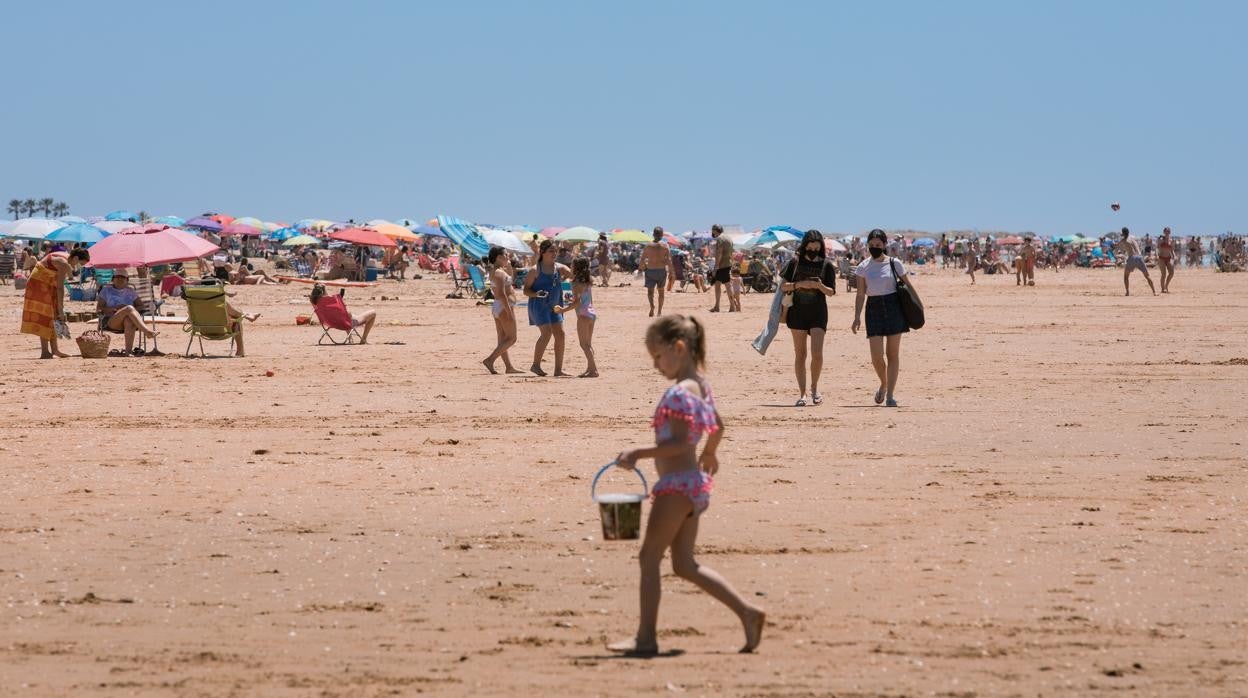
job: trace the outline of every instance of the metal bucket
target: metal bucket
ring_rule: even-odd
[[[598,505],[604,540],[627,540],[640,538],[642,503],[648,496],[648,485],[640,470],[633,469],[643,484],[643,494],[596,494],[596,487],[601,476],[616,465],[614,461],[602,467],[595,476],[591,488],[591,497]]]

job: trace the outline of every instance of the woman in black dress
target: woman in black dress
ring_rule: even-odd
[[[786,324],[793,334],[795,357],[795,370],[799,391],[796,407],[806,406],[806,360],[809,352],[811,397],[814,405],[821,405],[823,399],[818,389],[823,360],[823,347],[828,318],[826,297],[835,293],[836,274],[834,267],[827,258],[823,235],[817,230],[808,230],[803,237],[796,257],[787,264],[781,272],[782,288],[791,301],[786,316]]]

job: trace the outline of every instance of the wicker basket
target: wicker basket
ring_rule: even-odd
[[[107,358],[109,346],[111,339],[106,333],[92,330],[85,332],[80,336],[76,340],[82,356],[84,359],[93,358]]]

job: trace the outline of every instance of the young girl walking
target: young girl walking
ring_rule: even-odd
[[[581,257],[574,260],[572,267],[572,299],[569,304],[557,306],[554,311],[560,315],[575,309],[577,320],[577,332],[580,345],[587,359],[587,369],[577,377],[584,378],[593,378],[598,376],[592,344],[592,339],[596,316],[592,301],[592,283],[590,273],[590,262],[588,258]]]
[[[760,642],[765,620],[765,612],[744,599],[725,579],[693,558],[700,514],[708,508],[713,483],[711,478],[718,470],[716,451],[722,438],[724,426],[707,381],[698,371],[705,365],[705,331],[697,318],[671,315],[655,320],[646,333],[646,346],[656,369],[666,378],[674,381],[661,398],[652,422],[656,435],[656,446],[623,451],[616,460],[619,467],[632,470],[640,459],[653,458],[659,477],[652,491],[653,501],[640,554],[640,621],[635,638],[607,645],[610,650],[638,656],[657,655],[656,625],[661,592],[660,566],[666,550],[671,549],[674,574],[693,583],[730,608],[742,621],[746,641],[740,652],[752,652]],[[695,449],[704,434],[708,439],[699,458]]]

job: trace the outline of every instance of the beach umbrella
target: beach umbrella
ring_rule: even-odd
[[[78,216],[69,215],[65,216],[62,216],[56,219],[68,224],[77,223],[88,223],[88,220]]]
[[[181,226],[175,226],[173,227],[194,228],[211,232],[218,232],[224,227],[221,223],[212,218],[200,216],[191,219],[187,221]]]
[[[1015,235],[1010,235],[1008,236],[1002,237],[997,240],[997,244],[1008,245],[1019,245],[1024,242],[1023,238]]]
[[[388,247],[397,247],[396,242],[375,230],[364,228],[354,227],[336,231],[328,235],[330,239],[342,241],[361,246]]]
[[[553,238],[558,234],[567,229],[566,227],[556,226],[543,228],[538,231],[543,237],[549,238]]]
[[[259,219],[254,217],[242,217],[233,219],[229,224],[243,225],[261,230],[265,230],[265,223]]]
[[[795,229],[784,226],[775,226],[763,230],[753,241],[753,246],[772,244],[781,244],[800,241],[804,233]]]
[[[428,237],[428,236],[445,238],[449,238],[441,229],[435,226],[420,225],[412,228],[411,229],[415,234]]]
[[[473,224],[454,217],[439,215],[436,220],[438,226],[442,232],[460,247],[462,251],[473,257],[480,259],[486,258],[490,245],[481,235]]]
[[[839,252],[843,253],[847,252],[847,247],[842,243],[830,237],[825,237],[824,242],[826,252]]]
[[[555,235],[554,240],[562,242],[566,241],[573,242],[591,242],[597,240],[599,233],[598,231],[586,226],[576,226],[564,230]]]
[[[282,247],[289,247],[309,245],[315,245],[319,246],[322,243],[320,239],[304,234],[299,234],[285,239],[282,243]]]
[[[116,210],[105,214],[104,219],[108,221],[125,221],[138,222],[138,216],[134,212],[123,210]]]
[[[477,229],[490,245],[494,246],[498,246],[508,251],[523,255],[531,255],[533,250],[514,233],[506,230],[486,228],[479,228]]]
[[[291,226],[302,231],[325,232],[336,226],[335,222],[325,219],[301,219]]]
[[[928,237],[916,238],[912,243],[912,246],[923,247],[934,247],[938,244],[935,239]]]
[[[369,227],[396,241],[417,241],[421,237],[404,227],[393,223],[384,221],[375,221],[369,223]]]
[[[64,242],[78,242],[92,245],[101,241],[111,234],[107,231],[86,223],[77,223],[68,225],[53,231],[46,236],[44,240]]]
[[[640,230],[634,229],[628,229],[626,230],[618,230],[611,233],[608,237],[612,242],[631,243],[647,243],[652,241],[653,237]]]
[[[167,225],[174,227],[182,227],[187,222],[182,218],[177,216],[168,215],[162,216],[152,220],[151,222]]]
[[[234,217],[224,214],[206,214],[207,217],[216,221],[223,226],[228,224],[234,221]]]
[[[33,239],[43,239],[50,233],[66,225],[62,222],[54,219],[34,218],[26,218],[13,221],[6,221],[0,224],[0,234],[10,237]]]
[[[265,237],[266,240],[271,241],[284,241],[301,234],[299,231],[292,227],[283,227],[268,233]]]
[[[690,231],[686,238],[692,241],[702,241],[711,240],[712,238],[710,231]]]
[[[236,222],[231,222],[223,227],[218,233],[222,236],[230,236],[234,235],[249,236],[258,236],[265,232],[262,227],[243,224]]]
[[[92,223],[94,226],[110,233],[116,233],[129,228],[134,227],[134,223],[127,221],[104,221],[102,220]]]
[[[186,231],[161,224],[148,224],[131,227],[109,236],[95,245],[91,250],[91,265],[98,268],[115,268],[149,266],[187,261],[209,256],[218,250],[218,246]]]

